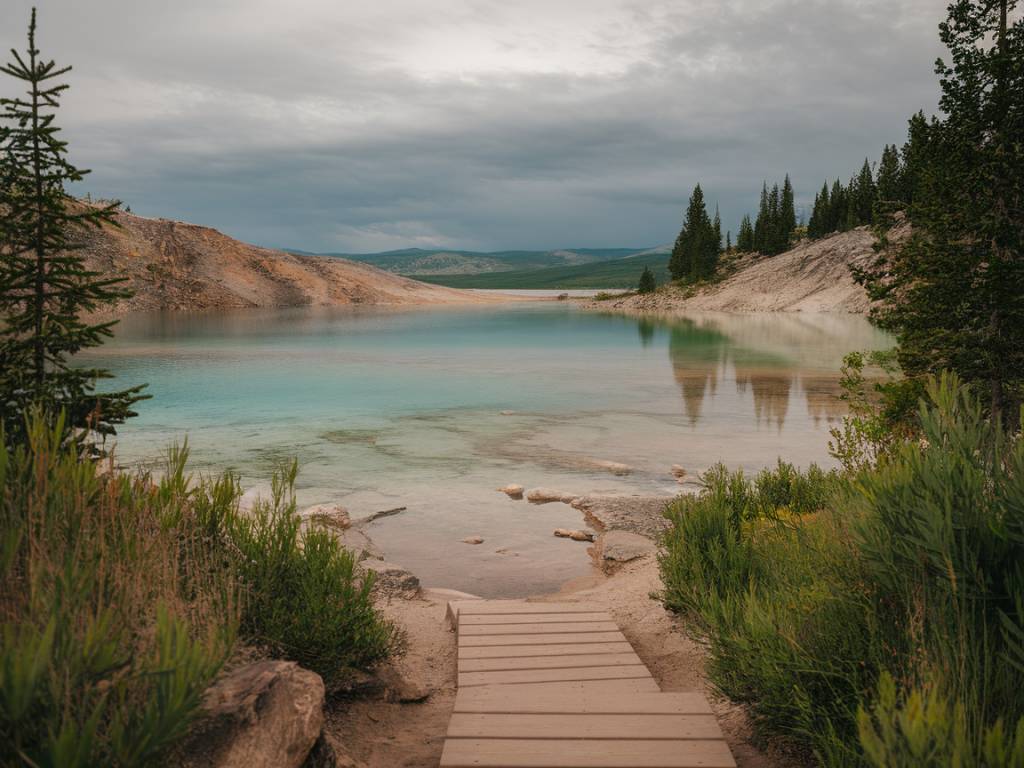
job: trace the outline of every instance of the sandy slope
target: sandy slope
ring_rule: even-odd
[[[192,310],[247,307],[436,304],[489,303],[500,299],[423,283],[391,274],[367,265],[331,257],[300,256],[246,244],[210,228],[164,219],[149,219],[121,212],[116,218],[120,227],[107,226],[84,234],[87,266],[105,274],[127,277],[135,296],[118,304],[113,314],[156,309]]]
[[[691,296],[669,288],[651,294],[589,304],[592,308],[665,312],[680,310],[705,310],[735,312],[825,312],[866,313],[870,307],[870,302],[863,288],[855,283],[850,272],[850,266],[866,266],[874,256],[875,236],[869,227],[858,228],[815,241],[805,241],[788,251],[773,257],[746,257],[738,266],[738,271],[723,281]],[[910,233],[907,225],[900,225],[890,232],[889,239],[897,243]]]

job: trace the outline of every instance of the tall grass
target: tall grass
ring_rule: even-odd
[[[275,477],[273,496],[249,514],[238,511],[239,487],[233,475],[198,479],[186,474],[187,450],[171,450],[162,478],[113,472],[112,466],[81,460],[73,444],[63,443],[60,419],[51,430],[40,417],[30,423],[25,444],[0,451],[0,764],[32,766],[157,766],[198,713],[201,696],[241,639],[277,657],[293,659],[322,674],[329,684],[350,667],[367,667],[399,649],[400,633],[374,610],[370,597],[372,580],[356,574],[354,559],[327,532],[300,532],[294,498],[295,465]]]
[[[677,502],[669,513],[673,523],[661,563],[666,605],[691,617],[692,631],[707,644],[709,677],[727,696],[747,704],[759,733],[780,735],[827,765],[1024,765],[1024,458],[1024,440],[985,420],[977,402],[953,377],[933,382],[918,415],[923,438],[894,446],[883,462],[843,478],[818,472],[796,473],[784,465],[753,482],[716,467],[701,497]]]

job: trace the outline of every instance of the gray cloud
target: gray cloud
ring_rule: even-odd
[[[379,0],[371,10],[353,3],[312,0],[289,7],[275,0],[90,0],[38,0],[43,52],[76,66],[61,118],[76,161],[95,170],[82,189],[127,200],[136,212],[209,224],[249,241],[319,250],[372,250],[401,247],[532,248],[653,244],[673,240],[687,196],[698,180],[731,228],[756,203],[761,181],[791,173],[800,199],[812,198],[826,176],[848,175],[885,143],[904,139],[906,117],[918,109],[934,110],[938,91],[931,64],[940,52],[935,29],[944,9],[936,0],[751,0],[727,2],[699,0],[522,0],[513,6],[491,0]],[[0,11],[0,45],[21,47],[30,2],[7,0]]]

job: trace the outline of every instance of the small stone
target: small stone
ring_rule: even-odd
[[[522,499],[524,494],[524,489],[522,485],[514,484],[510,484],[498,489],[498,491],[504,493],[512,499]]]
[[[420,588],[420,583],[418,578],[408,570],[398,565],[380,560],[367,559],[360,564],[364,571],[375,573],[374,590],[388,594],[413,594],[418,592]]]
[[[576,541],[583,541],[590,542],[594,541],[594,535],[588,531],[574,530],[570,534],[570,538]]]
[[[473,536],[469,536],[463,539],[462,542],[467,544],[474,545],[478,545],[484,543],[484,539],[479,536],[475,535]]]
[[[529,502],[536,504],[541,504],[555,502],[560,502],[570,504],[578,498],[577,495],[561,491],[545,488],[535,488],[527,492],[526,497]]]
[[[681,483],[686,476],[687,472],[685,468],[678,464],[673,464],[671,467],[671,474]]]
[[[602,460],[595,460],[593,463],[595,467],[605,470],[615,475],[620,476],[631,474],[634,468],[626,464],[618,462]]]

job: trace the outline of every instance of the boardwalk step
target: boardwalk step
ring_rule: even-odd
[[[567,768],[733,768],[735,764],[725,740],[607,740],[559,739],[473,739],[454,738],[446,740],[441,762],[442,768]]]

